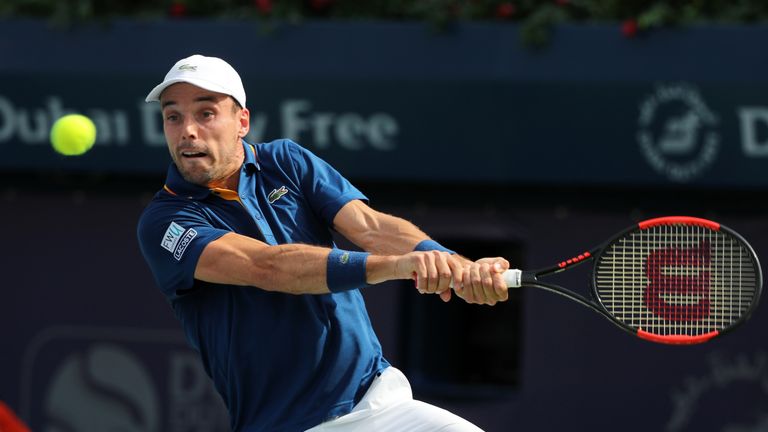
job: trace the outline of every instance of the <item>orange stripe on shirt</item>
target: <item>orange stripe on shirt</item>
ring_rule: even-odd
[[[179,195],[172,190],[166,185],[163,186],[164,190],[165,190],[169,193],[175,196],[177,196]]]
[[[212,188],[211,191],[213,194],[226,200],[233,201],[237,201],[243,204],[237,192],[229,189],[219,188]]]

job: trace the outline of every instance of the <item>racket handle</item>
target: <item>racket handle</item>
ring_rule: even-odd
[[[517,288],[521,287],[521,279],[522,271],[518,269],[510,269],[505,271],[502,276],[508,288]]]
[[[517,288],[521,287],[521,281],[522,271],[518,269],[510,269],[505,271],[502,275],[504,281],[508,288]],[[453,289],[455,284],[451,280],[449,288]],[[414,274],[414,280],[416,280],[415,272]]]

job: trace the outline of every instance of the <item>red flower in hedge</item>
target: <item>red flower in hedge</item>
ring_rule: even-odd
[[[507,19],[512,17],[516,13],[516,9],[515,5],[511,2],[505,2],[498,5],[496,11],[496,15],[498,18]]]
[[[168,13],[170,17],[181,17],[186,16],[187,12],[187,8],[185,4],[179,2],[175,2],[170,5]]]
[[[638,30],[638,25],[636,19],[628,19],[623,21],[621,27],[621,31],[624,36],[628,38],[632,38],[637,34]]]
[[[257,9],[261,14],[266,15],[270,14],[272,10],[273,6],[272,0],[254,0],[254,4]]]
[[[317,11],[324,11],[329,8],[332,2],[332,0],[309,0],[310,7],[314,10]]]

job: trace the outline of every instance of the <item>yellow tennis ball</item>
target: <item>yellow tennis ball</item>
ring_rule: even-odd
[[[75,156],[83,154],[92,148],[96,140],[96,127],[92,120],[83,115],[77,114],[69,114],[58,119],[53,125],[50,134],[50,138],[53,148],[59,153],[68,156]]]

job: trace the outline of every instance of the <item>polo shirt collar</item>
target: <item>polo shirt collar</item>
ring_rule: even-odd
[[[206,187],[194,184],[185,180],[179,171],[176,165],[172,162],[168,169],[165,187],[165,189],[178,196],[190,199],[201,200],[206,198],[210,194],[210,190]]]
[[[205,199],[212,192],[207,187],[198,185],[185,180],[179,171],[175,163],[171,162],[167,172],[165,188],[170,190],[175,194],[189,199],[200,200]],[[260,170],[260,166],[258,162],[255,146],[252,145],[242,140],[245,156],[243,165],[243,169],[249,174]]]
[[[260,171],[260,166],[258,162],[258,157],[255,146],[243,140],[242,143],[243,143],[245,156],[244,165],[245,168],[249,174],[255,171]]]

